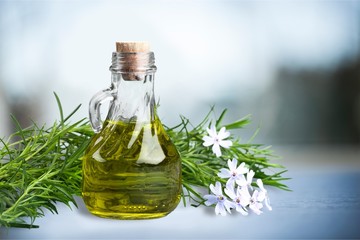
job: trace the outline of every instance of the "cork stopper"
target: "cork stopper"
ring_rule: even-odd
[[[143,81],[146,73],[146,70],[149,66],[151,56],[150,47],[148,42],[116,42],[116,49],[115,56],[119,56],[118,61],[120,66],[120,70],[122,73],[122,78],[127,81]]]
[[[150,47],[148,42],[116,42],[116,50],[117,52],[126,53],[140,53],[138,52],[146,53],[150,51]]]

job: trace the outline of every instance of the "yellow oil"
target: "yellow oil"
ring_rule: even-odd
[[[179,155],[174,145],[169,138],[159,120],[156,120],[150,123],[144,124],[137,122],[130,123],[106,121],[102,131],[94,136],[83,158],[83,174],[82,195],[86,206],[91,213],[101,217],[124,219],[147,219],[165,216],[175,209],[180,200],[181,188],[181,163]]]

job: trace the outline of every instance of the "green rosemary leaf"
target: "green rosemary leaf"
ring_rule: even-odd
[[[66,122],[80,109],[81,105],[80,103],[68,116],[64,119],[64,122]]]
[[[253,142],[253,141],[259,132],[260,130],[260,128],[258,127],[253,134],[249,139],[247,142],[248,144],[252,142]]]
[[[81,195],[81,159],[93,134],[91,127],[85,119],[80,120],[70,124],[71,117],[79,110],[80,104],[70,113],[65,118],[59,96],[54,93],[60,114],[60,120],[48,128],[39,126],[34,121],[31,127],[22,128],[16,118],[11,116],[16,128],[15,132],[9,136],[8,140],[0,139],[0,226],[15,227],[35,228],[39,227],[33,224],[37,218],[45,215],[44,208],[53,213],[57,213],[57,203],[63,203],[70,207],[76,204],[74,197]],[[247,142],[242,142],[234,136],[229,137],[233,144],[232,149],[225,149],[222,157],[217,158],[210,148],[203,146],[203,136],[207,135],[205,126],[210,127],[213,121],[210,116],[215,112],[213,105],[210,110],[198,125],[193,125],[188,118],[180,115],[180,123],[173,127],[165,127],[168,134],[175,144],[182,159],[183,203],[191,202],[191,206],[197,206],[204,205],[203,195],[199,189],[207,190],[209,185],[217,180],[225,184],[225,179],[218,178],[217,174],[221,168],[227,167],[227,160],[234,157],[244,162],[255,171],[255,177],[263,179],[264,184],[270,185],[283,190],[290,190],[283,182],[289,179],[281,176],[287,171],[283,166],[270,162],[275,157],[269,147],[251,142],[259,130],[257,129],[253,137]],[[216,129],[224,126],[228,129],[236,129],[241,128],[250,123],[250,115],[231,123],[221,125],[227,112],[226,108],[221,113],[219,118],[215,121]]]
[[[22,228],[39,228],[39,226],[37,225],[22,223],[11,223],[7,226],[9,227]],[[0,220],[0,225],[5,225],[4,223],[2,224]]]
[[[233,129],[237,129],[242,128],[246,125],[248,125],[251,121],[250,119],[251,115],[248,115],[232,123],[230,123],[226,125],[223,126],[228,130]]]
[[[224,109],[220,115],[221,116],[217,119],[215,125],[217,130],[218,129],[219,129],[221,123],[227,111],[227,109]]]
[[[21,127],[19,121],[14,117],[16,116],[11,115],[10,116],[12,120],[15,124],[15,128],[19,131],[16,132],[17,135],[21,137],[24,142],[26,142],[25,135],[25,133]]]
[[[29,228],[38,227],[31,224],[38,217],[44,216],[43,209],[48,209],[50,212],[57,213],[56,202],[61,202],[69,206],[70,201],[77,206],[73,196],[80,194],[81,171],[81,160],[79,159],[85,150],[90,137],[88,129],[84,125],[83,120],[70,125],[63,122],[67,119],[62,118],[59,123],[53,123],[55,124],[46,130],[44,126],[40,128],[35,124],[27,128],[23,128],[17,123],[17,132],[11,135],[8,141],[1,139],[2,146],[0,150],[1,161],[0,170],[0,225],[11,227],[27,227]],[[12,137],[21,136],[20,140],[12,141]],[[24,217],[29,217],[31,223],[25,223]],[[15,118],[13,122],[18,123]],[[62,109],[59,102],[59,108]],[[79,132],[77,128],[81,129]]]
[[[214,111],[215,106],[211,106],[211,109],[210,110],[201,122],[195,127],[194,126],[194,130],[199,130],[203,129],[205,125],[209,122],[209,118],[210,116]]]
[[[53,92],[54,96],[55,96],[59,111],[60,115],[60,119],[61,123],[62,123],[66,122],[64,121],[64,117],[63,112],[62,105],[58,96],[55,92]]]

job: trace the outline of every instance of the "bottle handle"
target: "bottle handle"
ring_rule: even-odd
[[[97,133],[101,131],[102,127],[102,123],[100,109],[101,105],[106,101],[112,101],[114,98],[111,87],[98,92],[91,99],[89,105],[89,115],[90,123],[94,132]]]

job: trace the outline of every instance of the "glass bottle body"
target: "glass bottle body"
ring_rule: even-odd
[[[123,219],[147,219],[165,216],[175,209],[180,200],[181,188],[181,161],[177,150],[165,131],[156,114],[153,91],[154,77],[154,71],[147,72],[134,82],[122,78],[130,76],[119,72],[112,72],[112,88],[102,91],[91,100],[99,103],[99,99],[111,99],[108,116],[98,133],[94,136],[83,158],[83,177],[82,194],[86,206],[91,213],[103,217]]]

